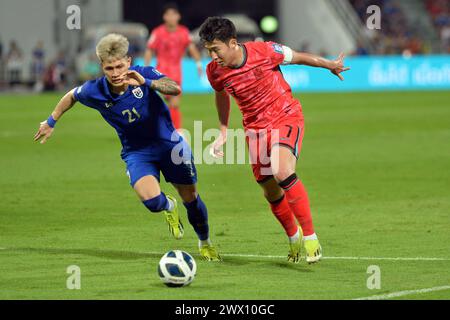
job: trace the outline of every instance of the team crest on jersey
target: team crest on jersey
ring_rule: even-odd
[[[272,44],[272,46],[275,52],[282,54],[283,54],[283,49],[281,45],[277,44]]]
[[[138,87],[134,89],[133,88],[132,92],[135,97],[139,99],[141,99],[143,96],[143,92],[141,88],[139,87]]]
[[[258,67],[253,70],[253,73],[256,79],[259,79],[263,78],[264,74],[262,68],[260,67]]]

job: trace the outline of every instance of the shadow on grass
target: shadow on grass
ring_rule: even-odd
[[[222,264],[230,266],[239,266],[244,265],[251,264],[255,265],[256,264],[263,267],[274,267],[283,269],[290,270],[297,272],[304,272],[308,273],[310,272],[315,272],[306,266],[304,261],[298,264],[294,264],[286,261],[269,258],[257,258],[237,257],[233,257],[225,256]]]
[[[300,263],[296,264],[290,262],[286,262],[274,261],[271,263],[265,263],[271,267],[275,267],[283,269],[290,270],[297,272],[308,273],[312,273],[315,271],[308,266],[309,265],[305,265],[306,261],[301,261]]]
[[[117,250],[93,249],[87,249],[89,248],[82,249],[72,248],[74,249],[51,248],[9,248],[1,251],[6,252],[17,252],[32,253],[43,254],[66,255],[83,255],[100,258],[118,260],[135,260],[149,258],[159,258],[164,254],[154,253],[145,253],[129,251]]]

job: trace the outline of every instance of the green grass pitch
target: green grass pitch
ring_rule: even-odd
[[[40,121],[46,118],[59,99],[60,95],[0,96],[0,299],[349,299],[450,285],[450,92],[408,92],[333,94],[299,94],[306,118],[306,131],[297,171],[309,193],[316,229],[324,250],[324,259],[316,265],[286,263],[288,245],[283,230],[272,215],[260,189],[253,179],[249,165],[198,165],[200,192],[209,209],[211,236],[224,258],[223,263],[209,263],[198,260],[196,236],[187,221],[184,207],[180,211],[186,228],[185,238],[178,242],[169,235],[163,216],[150,214],[140,203],[129,185],[120,153],[120,143],[115,133],[97,112],[78,104],[59,122],[52,138],[44,145],[33,143],[32,139]],[[187,288],[166,288],[157,277],[157,261],[169,249],[183,249],[197,257],[198,271],[195,281]],[[204,129],[217,127],[217,119],[212,95],[186,95],[183,100],[185,126],[192,130],[193,120],[202,120]],[[66,289],[67,269],[72,264],[81,268],[81,290]],[[449,288],[444,290],[398,296],[399,299],[450,299]],[[369,290],[366,285],[370,265],[380,266],[381,274],[381,289]],[[237,107],[233,106],[231,128],[241,128],[241,119]],[[174,195],[174,188],[162,182],[163,190]],[[428,260],[395,258],[434,258]]]

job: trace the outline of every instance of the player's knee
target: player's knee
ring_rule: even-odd
[[[284,181],[294,174],[295,174],[295,171],[290,169],[280,168],[274,172],[274,177],[278,183]]]
[[[150,211],[156,213],[160,212],[166,209],[167,207],[167,201],[168,201],[166,197],[162,192],[161,194],[153,198],[143,201],[143,203],[147,208]]]
[[[279,199],[284,195],[284,191],[282,189],[275,180],[272,179],[272,180],[265,184],[264,184],[263,188],[264,196],[268,202],[273,202]]]
[[[184,203],[190,203],[196,200],[197,198],[197,192],[195,191],[190,191],[186,192],[180,192],[180,196],[182,199]]]
[[[264,190],[264,196],[268,202],[273,202],[279,200],[284,194],[284,193],[280,187],[279,189],[275,190]]]
[[[176,185],[176,188],[180,197],[184,203],[190,203],[196,200],[198,196],[197,190],[195,185],[186,186],[182,186]]]

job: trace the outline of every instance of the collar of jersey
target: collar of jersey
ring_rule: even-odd
[[[239,66],[233,67],[230,69],[239,69],[246,65],[248,55],[247,52],[247,50],[244,44],[239,44],[240,47],[242,47],[244,56],[244,60],[243,61]]]
[[[163,23],[164,29],[165,31],[170,34],[175,33],[179,30],[180,25],[177,25],[176,29],[174,31],[170,31],[166,25],[164,24]]]
[[[129,95],[131,85],[130,87],[129,85],[125,93],[121,95],[117,95],[116,97],[112,95],[109,89],[108,82],[105,76],[104,76],[102,80],[104,91],[108,98],[109,98],[113,101],[117,101]]]

